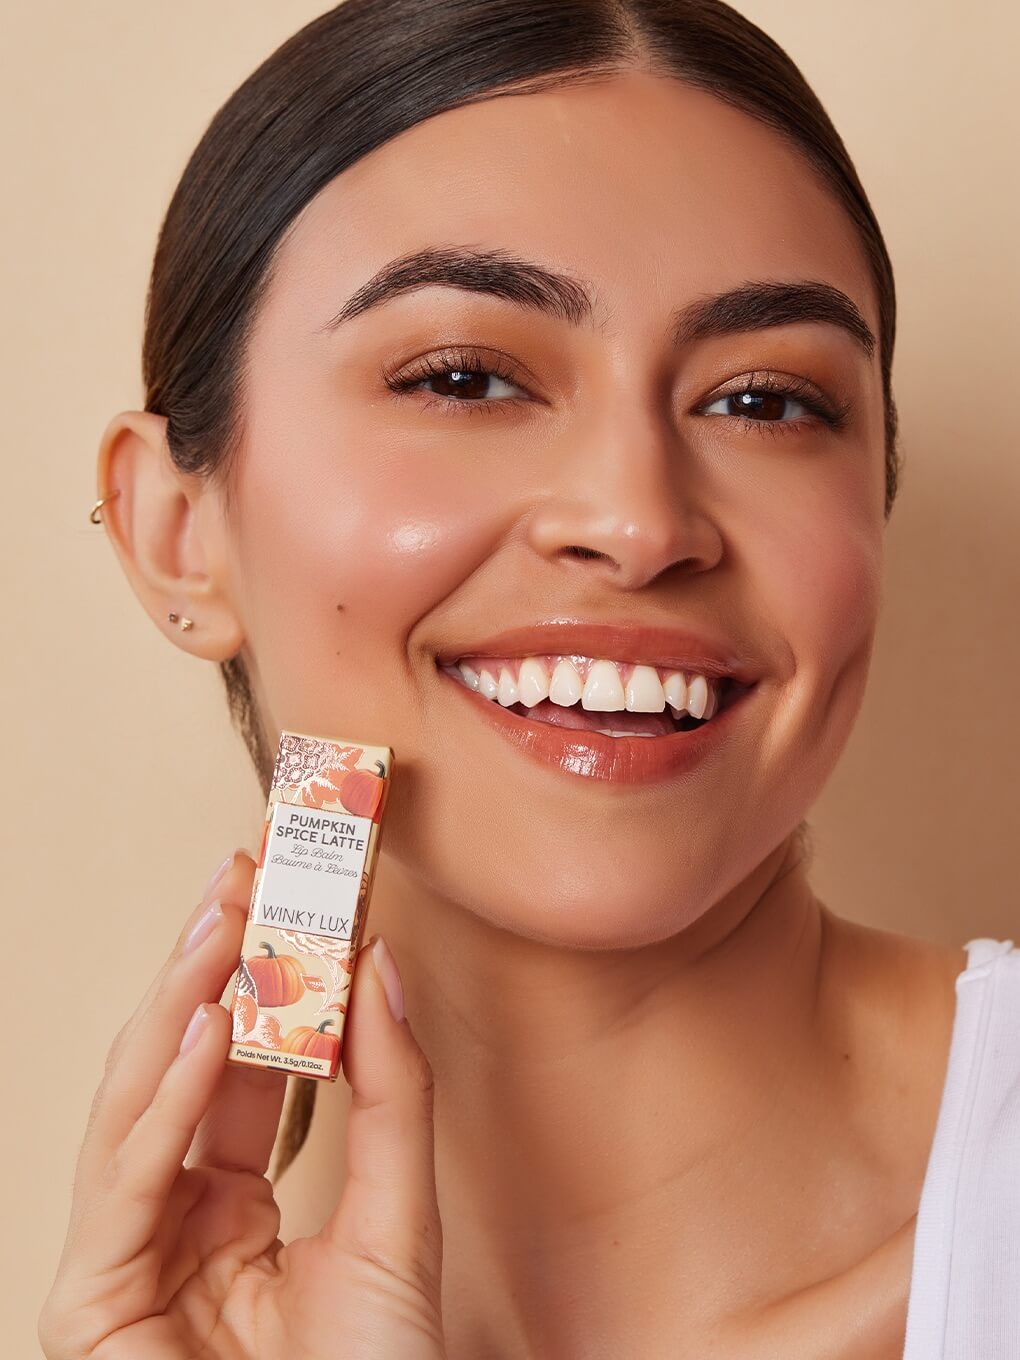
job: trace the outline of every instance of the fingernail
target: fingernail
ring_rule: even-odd
[[[373,961],[384,988],[389,1008],[395,1021],[399,1024],[404,1018],[404,1001],[402,984],[397,966],[383,938],[380,935],[372,946]]]
[[[228,869],[234,858],[233,852],[224,859],[224,860],[215,871],[205,886],[202,896],[205,898],[220,880]]]
[[[186,938],[182,952],[187,953],[195,949],[212,931],[224,916],[222,904],[217,900],[209,905],[192,928]]]
[[[209,1013],[203,1002],[196,1009],[186,1029],[180,1045],[180,1053],[184,1054],[194,1048],[201,1036],[208,1022]]]

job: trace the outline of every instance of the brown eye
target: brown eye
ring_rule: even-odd
[[[721,396],[699,409],[704,414],[717,414],[740,420],[745,429],[757,428],[757,432],[774,434],[794,431],[819,421],[833,429],[843,429],[850,411],[849,404],[835,405],[811,384],[801,379],[770,374],[760,375],[754,374],[743,386]]]
[[[405,374],[387,378],[388,386],[400,395],[420,389],[424,395],[432,394],[449,409],[487,408],[499,405],[511,405],[527,399],[526,391],[515,383],[510,372],[477,353],[468,351],[430,355]]]
[[[795,408],[792,419],[802,419],[808,408],[802,403],[779,391],[748,391],[729,393],[704,409],[707,413],[712,411],[712,406],[724,405],[729,408],[719,412],[724,415],[739,416],[770,423],[783,422],[784,415],[790,417],[790,407]]]
[[[496,374],[483,370],[444,369],[419,381],[424,382],[435,395],[454,400],[465,399],[476,400],[500,400],[499,396],[493,396],[492,385],[498,389],[500,384],[505,388],[513,386]]]

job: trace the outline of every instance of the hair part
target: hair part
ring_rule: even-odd
[[[304,207],[337,175],[402,132],[444,111],[505,94],[528,94],[559,86],[600,81],[635,68],[667,76],[712,94],[774,130],[796,149],[851,218],[868,265],[878,305],[885,443],[885,519],[890,515],[902,470],[891,378],[896,316],[893,270],[879,226],[845,146],[821,104],[794,62],[772,38],[722,0],[348,0],[302,27],[256,68],[215,114],[187,163],[160,227],[147,298],[142,358],[146,410],[166,416],[169,453],[179,470],[210,478],[230,508],[231,472],[243,446],[246,367],[250,336],[272,276],[278,247]],[[266,798],[275,762],[244,658],[240,653],[220,665],[232,720],[244,739]],[[315,1079],[296,1077],[274,1174],[280,1176],[305,1141],[314,1103]],[[808,823],[795,832],[805,846]]]

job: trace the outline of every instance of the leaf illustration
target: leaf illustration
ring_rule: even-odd
[[[272,1049],[280,1049],[282,1042],[282,1034],[279,1020],[275,1017],[261,1014],[252,1032],[251,1042]]]
[[[236,993],[238,997],[249,996],[253,998],[257,1007],[259,1003],[258,993],[255,982],[246,964],[242,958],[238,971],[238,979]]]

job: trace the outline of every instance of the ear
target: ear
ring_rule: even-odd
[[[183,650],[210,660],[226,660],[237,653],[246,639],[230,587],[228,526],[223,494],[207,477],[183,472],[173,464],[166,438],[166,418],[146,411],[123,411],[110,420],[101,440],[97,468],[97,497],[119,492],[101,508],[100,517],[134,592],[157,626]],[[167,616],[172,612],[194,621],[187,631]]]

